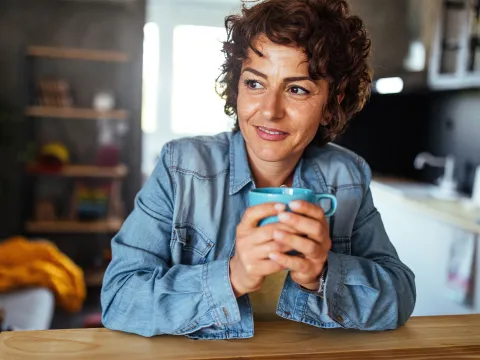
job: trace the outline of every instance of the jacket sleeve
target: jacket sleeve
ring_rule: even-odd
[[[172,144],[168,143],[162,150],[160,159],[153,173],[135,199],[134,210],[128,217],[118,234],[111,240],[112,259],[106,271],[101,292],[102,322],[108,328],[148,336],[163,334],[185,335],[213,325],[222,326],[240,321],[239,308],[229,280],[229,260],[218,260],[199,265],[171,265],[171,240],[174,235],[172,221],[174,210],[174,180],[169,171]]]
[[[329,268],[326,289],[326,296],[329,316],[344,327],[365,330],[383,330],[394,329],[406,323],[413,311],[416,299],[416,291],[413,272],[404,264],[400,260],[385,231],[380,215],[374,206],[370,190],[368,190],[357,218],[352,236],[352,255],[330,253],[328,259]]]
[[[379,213],[374,205],[369,186],[371,177],[368,165],[364,164],[364,173],[366,177],[366,184],[363,199],[355,220],[351,240],[351,255],[329,252],[328,261],[328,272],[325,290],[325,295],[323,299],[314,294],[298,295],[297,298],[305,297],[306,309],[304,315],[299,317],[299,321],[309,322],[320,327],[324,323],[333,321],[342,327],[363,330],[381,330],[394,329],[404,324],[412,314],[416,299],[416,291],[413,272],[404,264],[400,260],[394,247],[388,237]],[[298,287],[291,284],[287,284],[296,293],[305,292]]]

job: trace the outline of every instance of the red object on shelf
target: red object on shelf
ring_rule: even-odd
[[[101,321],[101,313],[95,313],[85,316],[84,321],[84,328],[103,328],[103,325]]]
[[[119,148],[117,146],[113,145],[103,145],[100,149],[97,158],[96,162],[98,166],[102,166],[109,167],[117,166],[119,164],[120,152]]]

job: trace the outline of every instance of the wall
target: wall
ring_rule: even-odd
[[[363,20],[372,40],[372,66],[376,77],[387,77],[403,71],[404,60],[407,56],[409,43],[411,35],[407,29],[408,15],[408,4],[406,0],[349,0],[352,10]]]
[[[413,163],[415,155],[426,150],[436,156],[445,156],[452,153],[456,158],[456,178],[462,191],[468,194],[472,191],[475,167],[480,165],[480,90],[465,91],[438,92],[389,95],[389,96],[374,94],[363,110],[351,123],[345,134],[338,139],[337,143],[345,146],[364,156],[371,166],[373,171],[381,174],[399,176],[432,182],[443,174],[443,170],[427,167],[422,170],[414,170]]]
[[[385,175],[398,176],[412,178],[418,178],[422,175],[414,169],[413,162],[416,155],[421,152],[427,150],[429,118],[429,108],[430,94],[407,94],[385,95],[373,94],[363,110],[352,120],[344,135],[339,137],[335,142],[356,152],[365,158],[371,167],[373,172]]]
[[[24,208],[31,208],[32,204],[27,204],[24,165],[21,158],[31,138],[32,122],[35,129],[42,131],[46,125],[39,120],[27,120],[21,115],[28,102],[28,71],[25,50],[28,45],[37,45],[119,50],[129,53],[131,61],[119,68],[107,64],[40,60],[34,62],[35,74],[48,73],[61,74],[70,81],[75,91],[76,104],[82,106],[90,106],[93,92],[107,85],[114,85],[118,90],[116,95],[119,106],[126,108],[130,112],[129,130],[125,138],[125,160],[131,171],[124,189],[127,210],[132,208],[134,195],[140,187],[141,131],[140,126],[143,29],[145,18],[145,0],[138,0],[128,6],[110,3],[57,1],[53,0],[5,0],[0,3],[0,46],[2,53],[0,60],[0,103],[6,104],[14,108],[17,126],[10,125],[3,131],[8,131],[9,144],[2,147],[0,164],[8,191],[0,201],[0,238],[21,232],[25,218],[23,212]],[[60,120],[50,124],[50,130],[60,132],[62,128],[78,141],[81,148],[85,149],[96,140],[93,123],[81,125],[68,125],[65,121]]]

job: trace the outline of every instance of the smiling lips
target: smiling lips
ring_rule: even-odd
[[[265,140],[270,141],[279,141],[284,139],[289,136],[289,133],[285,132],[283,132],[277,129],[273,129],[260,126],[256,126],[256,130],[259,137]]]

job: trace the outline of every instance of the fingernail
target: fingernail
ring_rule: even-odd
[[[274,261],[278,260],[279,258],[278,254],[271,253],[270,255],[269,253],[269,258]]]
[[[293,201],[289,203],[290,208],[294,209],[295,210],[300,208],[301,207],[301,203],[297,201]]]
[[[274,205],[274,207],[277,211],[281,211],[285,210],[286,206],[286,205],[282,203],[278,203]]]
[[[282,240],[285,236],[285,233],[281,231],[276,230],[273,235],[274,239],[278,240]]]
[[[288,212],[283,212],[278,215],[279,219],[283,221],[288,221],[290,218],[290,214],[286,213]]]

